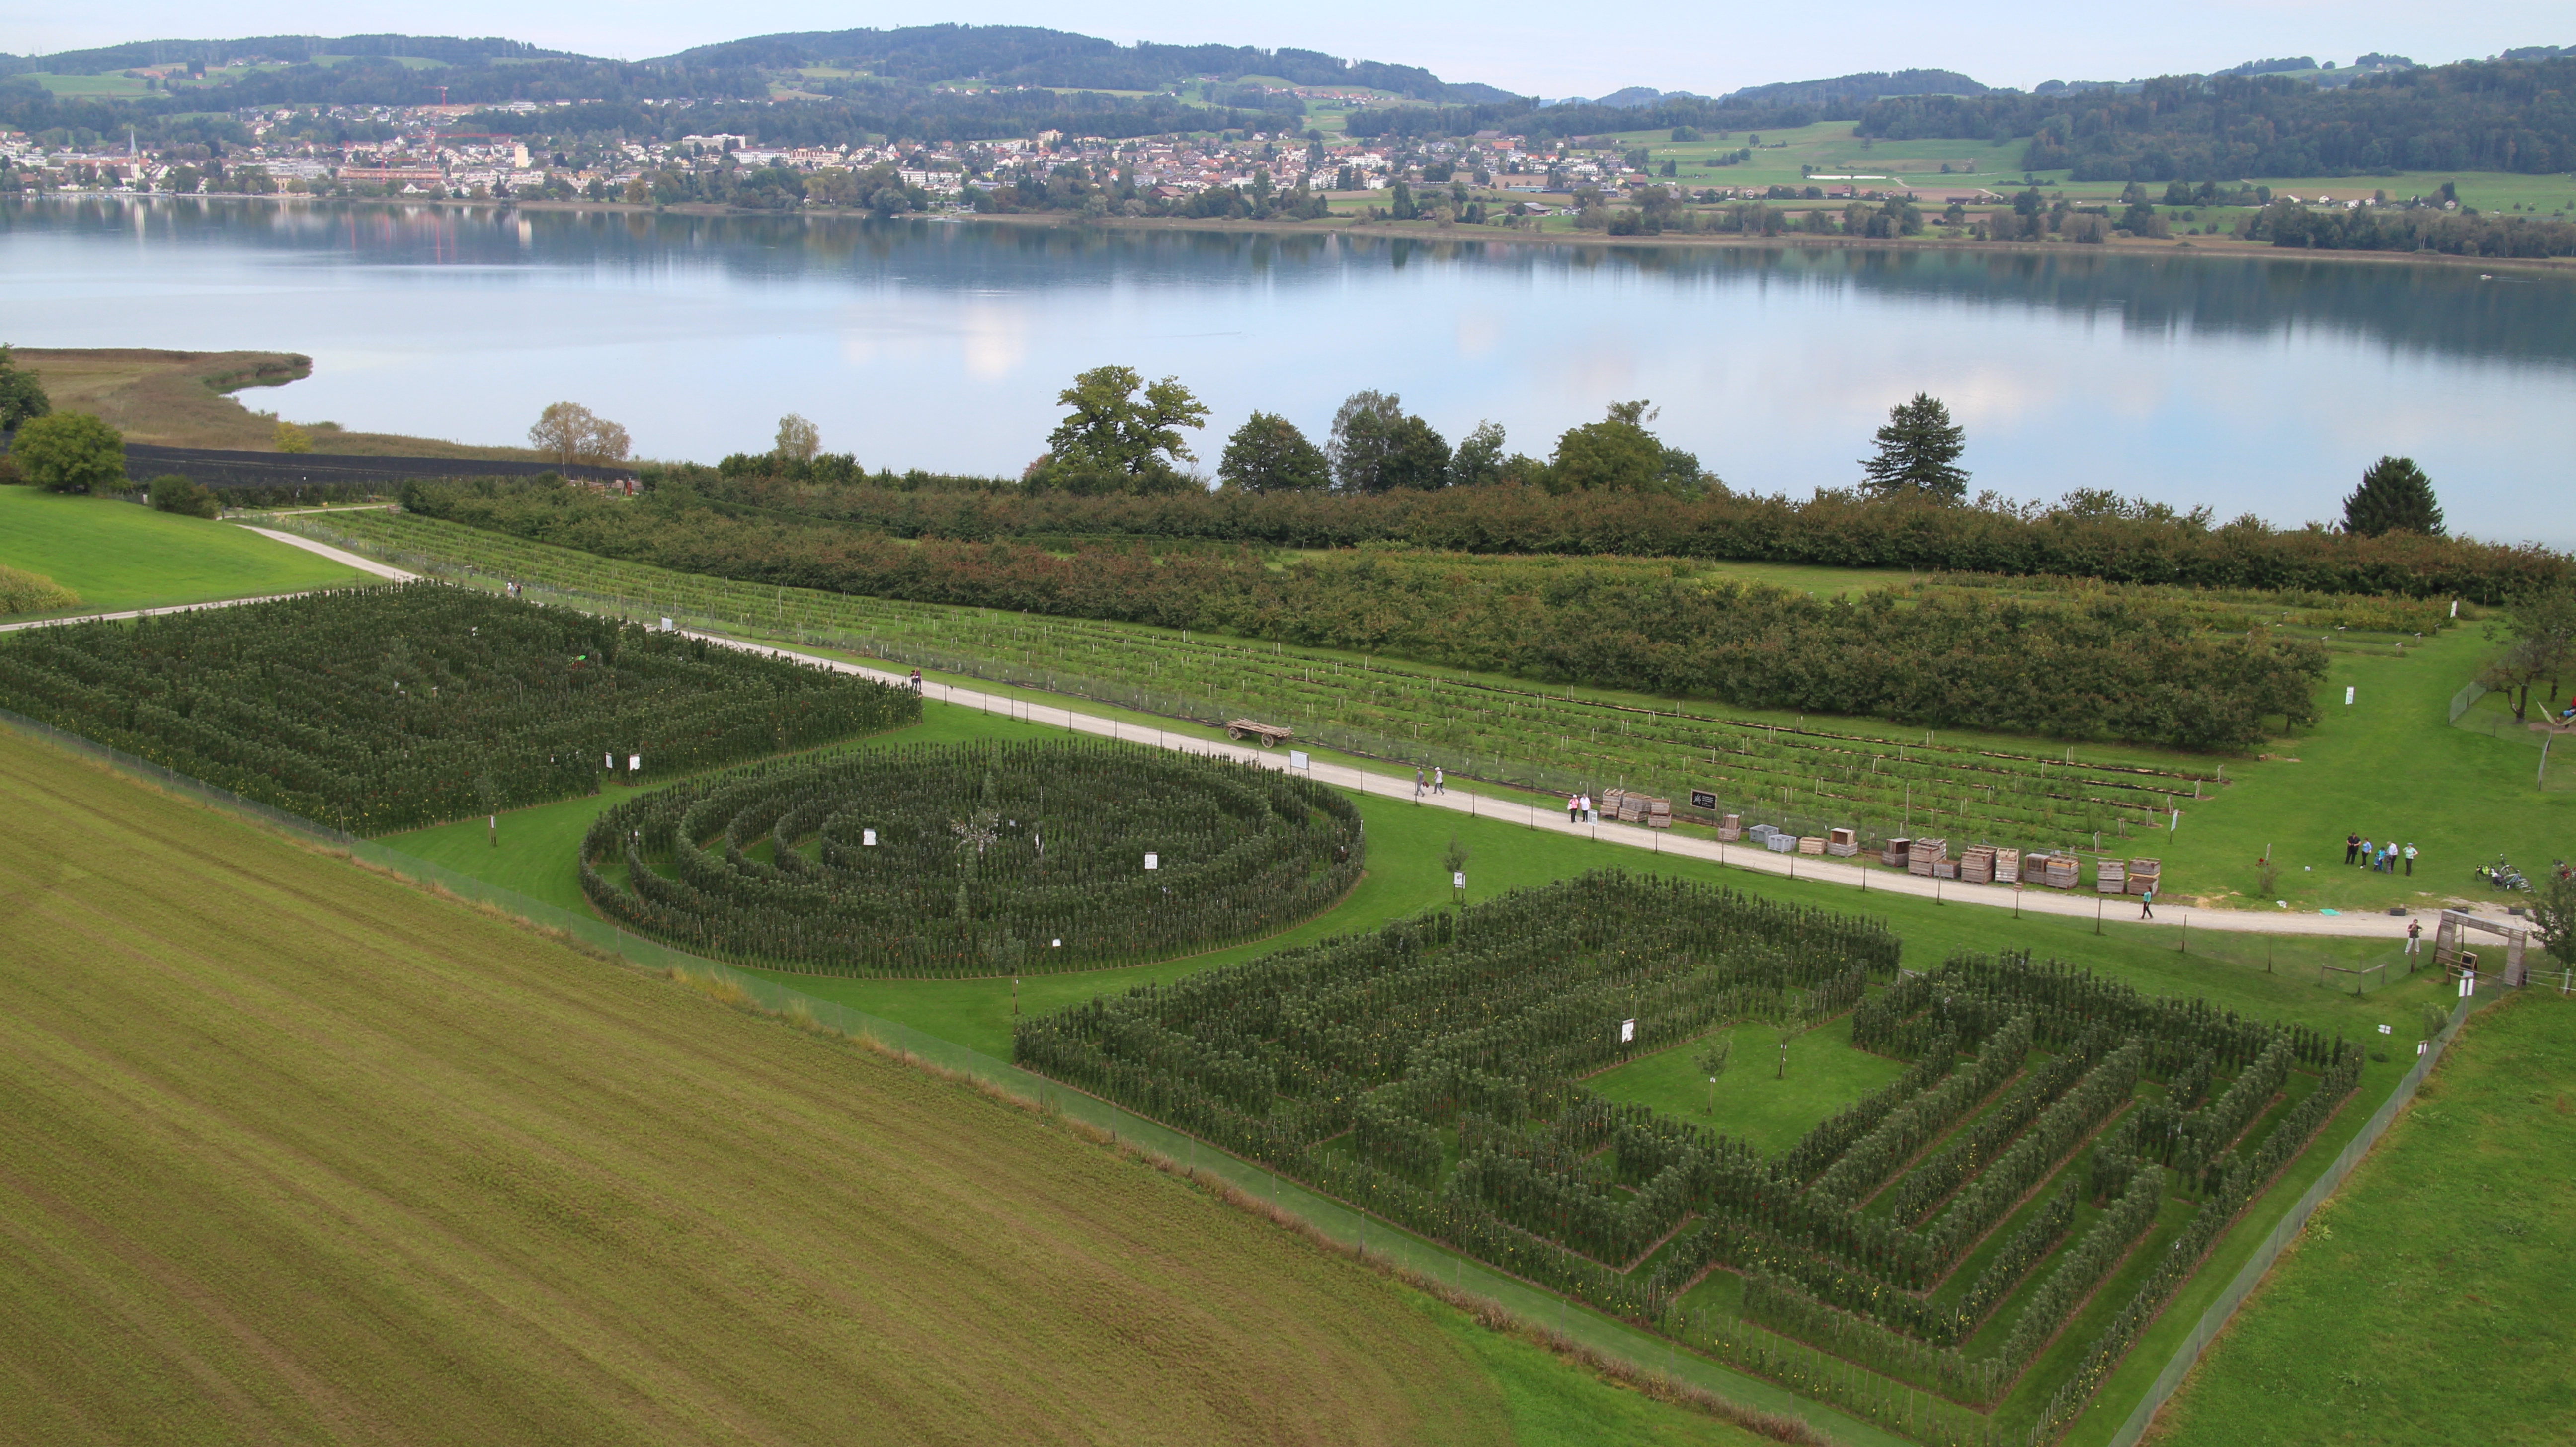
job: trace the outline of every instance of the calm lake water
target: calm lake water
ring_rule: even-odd
[[[494,443],[517,443],[544,403],[571,398],[626,424],[645,455],[702,459],[767,447],[781,413],[815,418],[828,447],[875,465],[1013,474],[1043,448],[1057,389],[1079,369],[1112,361],[1183,378],[1215,411],[1198,453],[1210,471],[1225,435],[1255,408],[1283,413],[1320,437],[1341,397],[1359,386],[1396,391],[1454,441],[1483,418],[1504,423],[1516,448],[1544,455],[1556,433],[1637,396],[1662,408],[1656,429],[1742,489],[1793,494],[1850,483],[1886,408],[1921,388],[1944,398],[1967,428],[1974,487],[2032,499],[2090,486],[2290,523],[2335,517],[2362,469],[2382,453],[2412,454],[2434,477],[2455,532],[2576,545],[2576,277],[2482,279],[2474,269],[2233,257],[1569,247],[1307,236],[1033,229],[967,223],[515,213],[501,208],[321,207],[169,198],[145,203],[49,200],[0,204],[0,340],[26,345],[276,349],[312,355],[312,378],[249,399],[293,419]]]

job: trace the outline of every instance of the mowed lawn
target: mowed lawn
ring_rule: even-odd
[[[375,582],[372,576],[231,524],[158,512],[114,499],[51,494],[24,487],[0,487],[0,563],[46,576],[81,595],[84,611],[116,611]]]
[[[2266,1447],[2270,1444],[2495,1444],[2518,1447],[2576,1442],[2576,1271],[2568,1263],[2569,1222],[2576,1219],[2576,1010],[2537,990],[2476,1014],[2413,1103],[2269,1275],[2163,1413],[2148,1440],[2172,1447]]]
[[[1556,1428],[1606,1399],[1643,1440],[1750,1440],[1597,1383],[1511,1339],[1472,1335],[1451,1312],[1012,1106],[571,950],[0,733],[0,1150],[0,1439],[33,1442],[396,1440],[482,1442],[782,1441],[1502,1442],[1575,1439]]]

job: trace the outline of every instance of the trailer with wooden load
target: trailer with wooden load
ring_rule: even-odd
[[[1294,737],[1293,728],[1268,724],[1245,718],[1238,718],[1227,722],[1226,727],[1229,738],[1240,741],[1249,737],[1258,739],[1263,747],[1273,747]]]

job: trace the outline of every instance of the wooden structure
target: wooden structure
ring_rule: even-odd
[[[1718,828],[1718,838],[1725,842],[1736,842],[1742,839],[1744,832],[1741,815],[1736,813],[1725,814]]]
[[[1640,824],[1652,828],[1670,828],[1672,824],[1672,807],[1669,800],[1622,789],[1612,789],[1605,792],[1602,802],[1602,809],[1605,816],[1618,822]]]
[[[2021,883],[2021,850],[2008,848],[1996,848],[1994,857],[1992,883],[2009,885]]]
[[[1955,877],[1955,863],[1949,859],[1947,839],[1943,838],[1917,838],[1910,841],[1906,863],[1909,874],[1926,877]],[[1938,867],[1948,863],[1952,866],[1948,873],[1943,873]]]
[[[1293,728],[1266,724],[1246,718],[1238,718],[1229,721],[1225,726],[1230,739],[1241,740],[1251,736],[1258,739],[1263,747],[1273,747],[1294,737]]]
[[[2479,953],[2464,948],[2463,932],[2474,930],[2502,938],[2504,954],[2500,976],[2504,984],[2517,988],[2528,984],[2528,967],[2524,958],[2529,939],[2529,930],[2479,918],[2466,912],[2446,909],[2441,914],[2434,941],[2434,959],[2449,978],[2476,969],[2483,978],[2493,979],[2500,975],[2490,959],[2481,970]]]
[[[1907,867],[1909,863],[1911,840],[1907,838],[1890,838],[1885,843],[1882,855],[1882,863],[1892,867]]]
[[[2097,863],[2096,882],[2097,892],[2104,894],[2120,894],[2126,892],[2126,868],[2122,861],[2104,858]]]
[[[1822,856],[1826,853],[1827,840],[1820,836],[1801,836],[1797,843],[1797,852],[1803,855]]]
[[[2154,858],[2132,858],[2127,863],[2127,892],[2132,895],[2143,895],[2160,887],[2161,860]]]
[[[2024,863],[2024,879],[2052,888],[2072,890],[2080,883],[2080,861],[2073,854],[2043,853],[2026,856]]]
[[[1849,828],[1832,828],[1829,832],[1825,845],[1825,852],[1830,855],[1848,858],[1858,855],[1860,847],[1856,830]]]
[[[1959,877],[1963,882],[1982,884],[1993,882],[1997,850],[1992,845],[1977,845],[1969,848],[1960,860]]]

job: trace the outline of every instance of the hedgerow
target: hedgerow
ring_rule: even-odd
[[[917,696],[811,667],[595,617],[425,581],[149,617],[28,629],[0,637],[0,706],[294,813],[365,836],[593,793],[602,776],[656,778],[908,725],[919,720]]]
[[[1360,819],[1347,797],[1305,780],[1228,761],[1110,745],[1040,744],[895,748],[809,761],[772,762],[692,781],[617,804],[596,818],[581,846],[580,884],[601,914],[714,957],[829,975],[951,976],[1034,973],[1155,960],[1272,933],[1328,908],[1358,879],[1363,859]],[[1231,1053],[1229,1042],[1190,1064],[1197,1078],[1242,1100],[1266,1099],[1274,1083]]]
[[[1298,548],[1351,547],[1378,541],[1455,552],[1670,557],[2101,579],[2112,582],[2464,598],[2495,605],[2526,587],[2567,580],[2571,561],[2563,551],[2410,533],[2364,536],[2317,527],[2275,528],[2250,519],[2219,526],[2181,516],[2129,516],[2061,509],[2044,516],[1825,492],[1808,499],[1720,494],[1691,500],[1623,492],[1554,493],[1512,485],[1359,496],[1264,493],[1085,497],[1004,489],[968,493],[809,485],[769,478],[720,479],[700,469],[666,484],[701,491],[715,506],[746,505],[763,513],[840,520],[907,537],[979,542],[1009,540],[1187,539]]]
[[[1920,724],[2146,740],[2197,748],[2247,745],[2265,737],[2272,717],[2294,726],[2311,719],[2324,650],[2263,627],[2212,633],[2182,604],[2111,594],[2070,607],[1970,591],[1826,601],[1772,585],[1648,576],[1552,561],[1461,570],[1438,558],[1363,555],[1299,560],[1280,570],[1258,555],[1087,549],[1074,558],[1010,544],[908,543],[854,530],[734,516],[675,500],[628,506],[575,490],[448,484],[407,487],[406,510],[590,551],[746,581],[1171,627],[1210,628],[1301,645],[1386,653],[1449,666],[1797,711],[1876,714]]]

